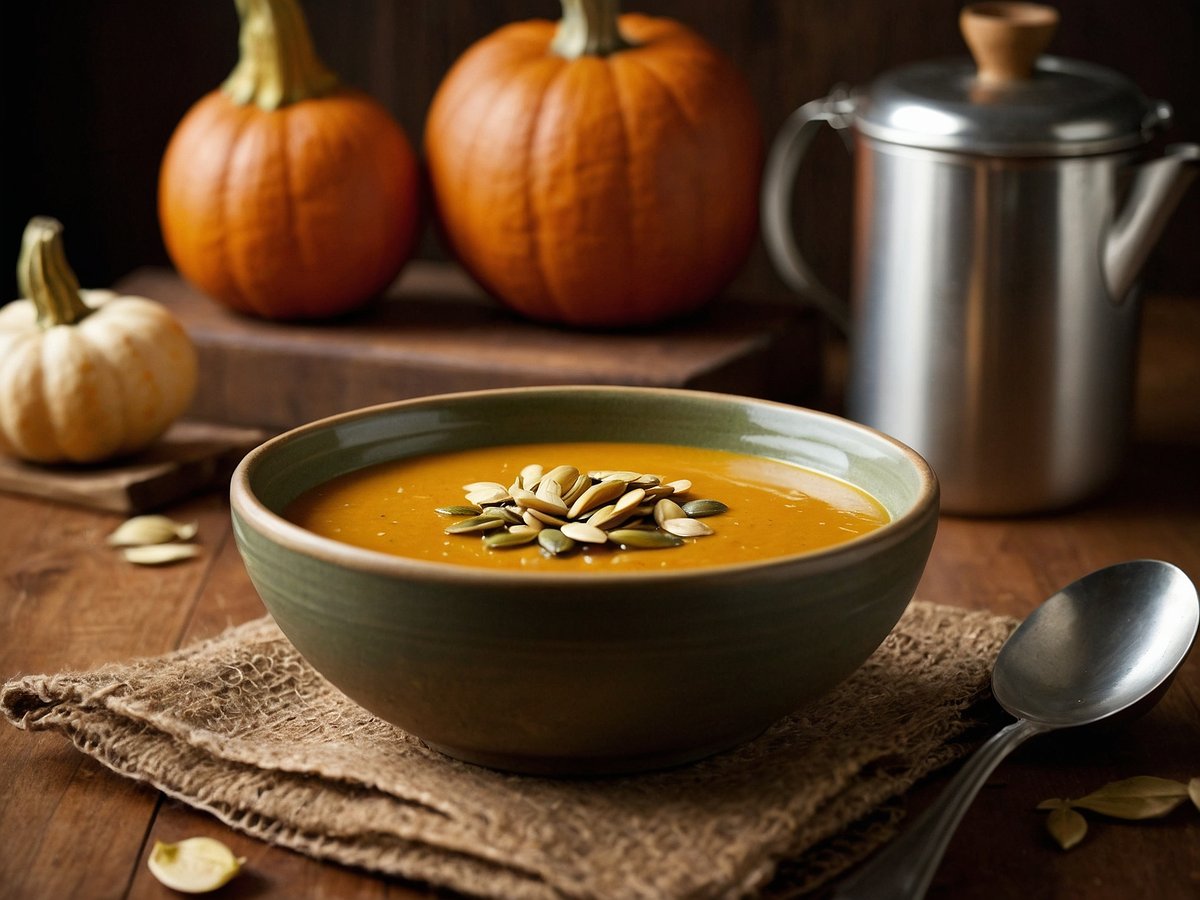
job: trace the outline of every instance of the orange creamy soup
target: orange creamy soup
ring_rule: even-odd
[[[888,522],[888,513],[875,499],[848,483],[796,465],[765,458],[717,450],[670,445],[588,442],[552,444],[508,445],[416,457],[368,467],[340,477],[306,492],[286,509],[286,518],[318,534],[356,546],[417,559],[499,569],[524,569],[551,572],[588,571],[644,571],[722,565],[827,548],[871,531]],[[610,542],[603,545],[577,541],[573,551],[555,556],[543,551],[537,541],[500,549],[488,548],[483,533],[447,534],[444,529],[469,516],[440,514],[437,509],[464,504],[465,485],[492,481],[509,487],[531,463],[549,469],[565,464],[584,472],[617,469],[660,476],[663,482],[691,481],[689,489],[668,498],[681,505],[700,499],[718,500],[728,509],[700,519],[713,533],[684,539],[678,545],[662,549],[625,549]]]

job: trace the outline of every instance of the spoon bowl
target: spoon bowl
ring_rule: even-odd
[[[1157,700],[1187,655],[1200,625],[1200,598],[1188,577],[1176,565],[1156,560],[1132,560],[1092,572],[1045,600],[1012,634],[999,653],[993,670],[992,689],[999,704],[1017,719],[981,746],[944,789],[942,795],[894,842],[839,887],[834,898],[882,900],[923,897],[959,821],[989,774],[1013,749],[1034,734],[1106,721],[1121,713],[1144,712]]]
[[[1097,570],[1064,588],[1037,608],[1005,643],[995,663],[991,686],[998,703],[1012,716],[1058,729],[1097,722],[1134,707],[1168,681],[1186,656],[1196,634],[1200,611],[1196,589],[1180,568],[1155,560],[1136,560]]]

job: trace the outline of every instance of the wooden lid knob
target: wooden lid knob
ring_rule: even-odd
[[[976,63],[979,80],[992,83],[1027,79],[1032,75],[1037,58],[1050,42],[1059,20],[1057,9],[1040,4],[1020,2],[985,2],[965,6],[960,15],[960,29]]]

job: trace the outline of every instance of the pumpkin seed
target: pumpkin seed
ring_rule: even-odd
[[[495,491],[506,491],[505,486],[497,482],[491,481],[480,481],[462,485],[462,489],[468,493],[490,490]]]
[[[586,524],[592,525],[596,527],[603,527],[603,524],[614,516],[615,508],[615,504],[609,504],[598,509],[592,512],[586,520]]]
[[[495,529],[503,526],[504,520],[494,515],[486,514],[459,521],[445,528],[444,533],[449,534],[457,534],[470,533]]]
[[[611,481],[626,484],[631,483],[642,477],[641,473],[625,470],[606,471],[598,480],[603,481]]]
[[[470,516],[479,515],[482,511],[482,507],[473,504],[471,505],[453,505],[435,508],[435,512],[440,515],[447,516]]]
[[[572,505],[567,513],[568,518],[575,519],[587,511],[604,504],[622,495],[625,489],[624,483],[619,481],[600,481],[588,488]]]
[[[163,565],[199,556],[200,551],[199,547],[193,544],[165,543],[159,544],[126,547],[121,553],[127,561],[139,565]]]
[[[502,486],[497,485],[496,487],[483,488],[467,493],[465,499],[470,503],[481,505],[488,505],[502,503],[512,498],[509,491]]]
[[[714,533],[712,528],[705,523],[696,519],[685,517],[666,519],[660,527],[668,533],[681,537],[692,537],[709,535]]]
[[[721,514],[728,511],[728,506],[720,501],[709,499],[697,499],[682,504],[682,509],[685,514],[693,518],[701,518]]]
[[[676,518],[681,518],[685,516],[683,509],[676,503],[670,499],[664,498],[656,502],[653,514],[656,523],[661,527],[665,521]]]
[[[489,534],[484,537],[484,543],[487,547],[495,549],[514,547],[530,543],[537,538],[537,532],[530,530],[524,531],[508,530]]]
[[[216,890],[231,880],[239,871],[246,859],[237,857],[221,842],[209,837],[191,837],[176,843],[166,843],[156,841],[147,860],[147,866],[154,877],[167,888],[186,893],[202,893]]]
[[[490,513],[501,519],[506,525],[519,525],[523,524],[523,520],[522,516],[518,510],[514,508],[506,506],[496,506],[494,507],[489,507],[485,514]]]
[[[565,535],[557,528],[545,528],[537,534],[537,541],[542,548],[552,555],[560,555],[571,551],[576,546],[575,542]]]
[[[624,470],[593,470],[583,475],[575,466],[559,465],[547,470],[537,463],[524,466],[508,488],[490,480],[465,484],[467,504],[436,508],[439,515],[467,517],[443,529],[447,534],[483,533],[483,542],[490,548],[516,547],[536,541],[551,556],[570,551],[579,542],[599,545],[609,542],[632,548],[659,548],[681,546],[683,538],[712,534],[714,529],[697,519],[725,512],[729,508],[717,500],[705,499],[689,501],[682,506],[672,498],[691,489],[692,484],[687,478],[664,483],[660,475]]]
[[[644,549],[662,549],[680,546],[684,543],[681,538],[661,531],[630,528],[612,530],[608,535],[609,540],[623,548]]]
[[[512,498],[521,508],[538,510],[553,515],[565,515],[569,512],[566,504],[559,499],[551,500],[525,490],[520,490],[513,494]]]
[[[567,519],[556,516],[534,507],[531,507],[526,510],[531,516],[547,525],[559,527],[567,523]]]
[[[198,531],[198,523],[180,523],[162,515],[141,515],[128,519],[115,529],[107,538],[108,545],[121,547],[160,544],[176,540],[191,540]]]
[[[510,492],[510,500],[519,506],[527,507],[532,500],[536,498],[536,493],[524,488],[519,488]]]
[[[674,488],[669,485],[663,484],[659,484],[646,488],[646,501],[655,502],[660,499],[669,497],[675,493]]]
[[[563,491],[561,499],[569,506],[575,502],[592,484],[592,480],[586,475],[581,474],[576,477],[575,483],[569,488]]]
[[[633,488],[622,495],[617,501],[615,505],[615,510],[617,514],[630,512],[641,503],[645,496],[645,490],[641,488]]]
[[[534,495],[539,499],[548,502],[565,505],[561,499],[562,487],[559,482],[552,477],[547,476],[542,479]]]
[[[586,475],[594,481],[600,481],[605,479],[614,474],[620,474],[621,470],[589,470]],[[637,473],[628,473],[634,475]]]
[[[617,528],[633,527],[636,523],[630,513],[623,514],[615,515],[604,521],[599,527],[606,531],[610,531]]]
[[[567,465],[561,465],[555,467],[546,473],[545,479],[553,481],[560,487],[560,495],[576,483],[580,473],[576,467]]]
[[[608,542],[608,535],[601,529],[583,522],[571,521],[560,527],[561,533],[575,541],[594,544],[602,544]]]

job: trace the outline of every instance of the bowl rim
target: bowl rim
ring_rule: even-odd
[[[845,558],[900,542],[929,518],[939,515],[940,487],[932,466],[911,447],[876,429],[832,413],[775,400],[698,389],[638,386],[563,384],[492,388],[433,394],[370,405],[317,419],[268,438],[241,458],[232,475],[229,491],[231,514],[284,549],[364,573],[442,583],[522,585],[571,588],[586,584],[612,585],[675,582],[711,579],[803,563],[815,574],[839,568]],[[250,477],[263,458],[278,447],[316,431],[401,408],[410,409],[497,396],[565,393],[648,395],[706,399],[722,402],[777,408],[832,421],[889,445],[914,468],[920,484],[918,498],[911,508],[882,527],[830,547],[741,562],[633,572],[576,571],[564,572],[494,568],[413,558],[360,547],[316,534],[271,511],[250,489]]]

